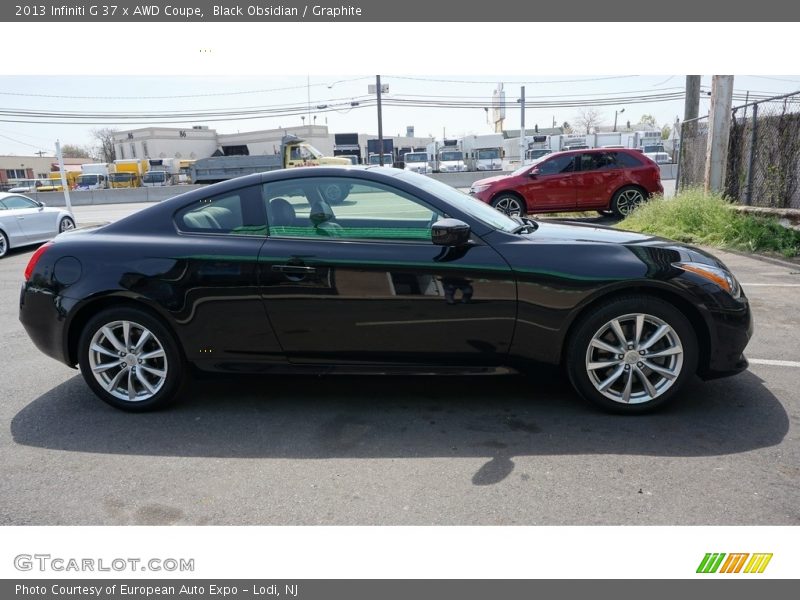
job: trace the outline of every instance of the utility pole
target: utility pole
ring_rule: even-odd
[[[706,193],[713,192],[719,192],[724,189],[729,139],[732,116],[732,99],[734,75],[715,75],[712,79],[712,86],[711,107],[709,115],[709,129],[705,169],[704,188]]]
[[[382,123],[382,113],[381,90],[381,84],[380,75],[376,75],[376,83],[377,105],[378,127],[379,151],[379,165],[384,167],[384,147]]]
[[[698,75],[686,75],[686,81],[685,104],[684,114],[685,132],[687,137],[692,137],[696,134],[697,124],[696,120],[699,115],[700,89],[701,77]]]
[[[67,211],[73,214],[70,198],[63,158],[60,141],[56,139],[56,154],[59,166],[59,168],[61,183],[64,193],[65,203]]]
[[[521,86],[520,109],[521,109],[520,118],[520,139],[519,143],[520,149],[520,165],[524,164],[527,147],[525,140],[525,86]]]

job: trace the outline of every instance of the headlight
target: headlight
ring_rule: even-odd
[[[470,192],[473,193],[480,193],[486,190],[490,187],[488,184],[484,184],[486,185],[474,185],[470,188]]]
[[[690,262],[685,263],[675,263],[674,266],[696,274],[714,283],[729,293],[734,298],[739,298],[741,295],[741,288],[735,277],[730,273],[723,269],[702,263]]]

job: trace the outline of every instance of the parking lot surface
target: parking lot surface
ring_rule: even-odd
[[[0,361],[0,525],[176,524],[255,525],[341,524],[664,525],[800,525],[800,310],[800,267],[715,251],[737,275],[752,303],[757,327],[747,352],[751,369],[733,378],[691,383],[677,402],[662,412],[635,418],[602,414],[576,396],[559,369],[539,368],[525,375],[396,377],[296,376],[201,379],[188,387],[180,403],[167,411],[138,415],[118,412],[95,398],[77,372],[46,357],[35,348],[17,320],[19,285],[32,248],[13,252],[0,261],[0,323],[4,361]],[[79,220],[114,220],[121,212],[104,219],[101,207],[85,207],[94,214],[76,213]]]

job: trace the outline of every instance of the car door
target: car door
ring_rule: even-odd
[[[617,160],[617,153],[612,151],[605,152],[586,152],[581,154],[578,160],[578,171],[576,175],[577,207],[583,209],[603,208],[608,207],[612,195],[622,184],[623,172]]]
[[[291,363],[340,363],[429,364],[433,362],[461,365],[499,363],[507,354],[513,333],[516,314],[516,286],[511,269],[494,249],[480,242],[457,251],[432,244],[430,225],[444,213],[411,193],[382,183],[351,177],[306,177],[265,184],[263,190],[270,230],[259,258],[262,296],[274,330]],[[348,191],[344,201],[333,208],[325,202],[323,190],[333,183]]]
[[[20,225],[16,210],[11,210],[5,205],[4,201],[0,201],[0,230],[7,236],[10,247],[15,247],[27,244],[27,239]]]
[[[20,195],[14,195],[4,198],[3,202],[6,207],[13,212],[24,237],[26,243],[34,243],[48,240],[57,235],[56,212],[45,210],[43,206],[31,199]]]
[[[574,155],[569,154],[557,156],[541,161],[530,169],[524,182],[519,190],[524,196],[527,202],[529,212],[544,211],[571,210],[575,208],[576,202],[576,187],[574,167]]]

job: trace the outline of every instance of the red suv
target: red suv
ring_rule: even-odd
[[[652,194],[663,194],[658,165],[638,151],[629,149],[588,149],[560,152],[548,155],[507,175],[487,178],[476,181],[470,188],[470,194],[507,214],[518,215],[533,213],[594,210],[610,211],[622,218]]]

